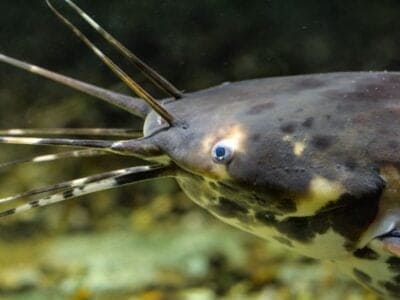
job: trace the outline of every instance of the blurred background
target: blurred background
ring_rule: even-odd
[[[190,202],[171,179],[152,182],[103,192],[0,220],[0,299],[206,299],[378,299],[336,271],[335,267],[291,254],[282,249],[221,223]],[[87,1],[79,0],[78,4],[140,57],[184,91],[194,91],[224,82],[263,77],[322,72],[370,70],[398,70],[400,66],[400,1],[321,1],[257,0],[248,2],[235,0],[170,1],[152,0]],[[0,52],[117,91],[130,93],[91,52],[53,16],[43,1],[1,0],[0,5]],[[141,121],[112,106],[49,81],[2,64],[0,68],[0,128],[87,127],[124,127],[141,129]],[[0,170],[0,196],[6,196],[39,186],[137,164],[136,159],[107,156],[99,158],[72,159],[38,165],[26,164],[10,169]],[[158,98],[164,97],[60,1],[53,1],[126,70]],[[1,145],[0,162],[61,150],[57,148]]]

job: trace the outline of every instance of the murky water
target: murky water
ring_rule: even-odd
[[[171,179],[99,193],[31,212],[0,220],[0,299],[7,299],[312,299],[376,299],[373,295],[339,274],[334,267],[289,254],[284,250],[221,223],[190,202]],[[336,1],[210,1],[137,1],[76,1],[132,50],[183,90],[193,91],[223,82],[270,76],[345,70],[397,70],[399,65],[400,45],[398,10],[400,5],[397,1],[347,3]],[[43,1],[2,0],[0,4],[0,52],[115,90],[128,92],[124,86],[51,14]],[[23,127],[125,127],[141,129],[141,121],[124,112],[80,93],[5,65],[0,65],[0,128]],[[139,164],[138,160],[109,156],[98,158],[70,159],[52,163],[23,164],[11,169],[1,170],[0,196],[6,196],[32,188],[110,170]],[[163,96],[118,55],[59,2],[61,7],[103,48],[158,98]],[[0,162],[45,153],[59,152],[60,148],[1,145]]]

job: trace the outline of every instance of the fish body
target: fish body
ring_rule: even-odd
[[[381,238],[397,230],[400,222],[400,99],[400,72],[344,72],[259,79],[230,83],[186,95],[184,99],[165,103],[165,107],[178,118],[188,120],[186,126],[163,130],[164,125],[155,114],[150,114],[145,123],[144,134],[151,137],[156,131],[157,141],[163,151],[181,170],[177,176],[178,183],[191,199],[223,221],[268,240],[274,240],[301,254],[320,259],[334,260],[364,284],[383,294],[398,295],[399,286],[396,281],[400,274],[395,265],[399,261],[398,254],[386,250]],[[234,158],[227,164],[216,164],[211,157],[212,146],[222,139],[232,139],[236,147]]]

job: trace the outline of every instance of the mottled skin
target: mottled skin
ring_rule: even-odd
[[[400,73],[376,72],[336,73],[261,79],[227,84],[186,95],[180,101],[166,101],[165,106],[181,123],[169,128],[154,112],[148,116],[145,123],[145,136],[160,148],[179,168],[177,180],[189,197],[223,221],[270,240],[275,240],[292,249],[308,256],[335,261],[349,272],[359,281],[381,294],[395,297],[400,295],[400,258],[385,246],[386,241],[399,245],[400,235],[396,231],[400,217],[399,182],[400,152]],[[211,151],[214,144],[227,137],[235,142],[236,150],[233,158],[228,164],[217,164],[212,160]]]

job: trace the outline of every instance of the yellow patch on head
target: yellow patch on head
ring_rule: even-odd
[[[311,181],[309,187],[309,191],[304,195],[296,199],[298,209],[295,213],[295,215],[300,215],[304,216],[309,215],[313,215],[317,211],[329,203],[329,202],[338,200],[345,191],[345,189],[340,182],[332,181],[320,176],[315,176]]]
[[[228,126],[219,128],[219,129],[211,132],[204,137],[202,141],[201,154],[204,157],[209,158],[209,161],[203,161],[211,167],[211,171],[207,171],[207,175],[216,179],[224,179],[229,178],[229,174],[226,171],[225,165],[221,164],[217,164],[212,161],[212,157],[211,152],[215,144],[221,141],[230,146],[234,153],[242,153],[246,151],[245,140],[246,135],[244,130],[242,126],[238,125],[228,125]]]
[[[208,154],[216,142],[223,140],[229,143],[229,145],[233,148],[235,152],[244,152],[245,150],[244,143],[245,133],[243,128],[239,125],[236,125],[225,128],[220,128],[217,132],[212,132],[206,136],[204,138],[202,142],[202,150],[204,154]]]
[[[301,142],[295,142],[294,145],[294,154],[297,156],[301,156],[303,153],[306,147],[305,143]]]
[[[294,138],[288,135],[284,135],[282,139],[283,141],[291,143],[293,147],[293,153],[297,156],[301,156],[306,148],[306,145],[304,141],[296,141],[292,139]]]

